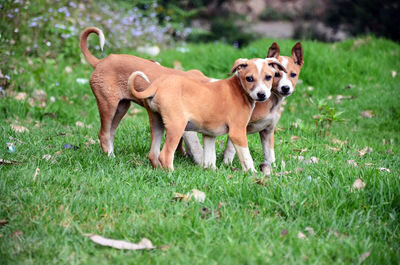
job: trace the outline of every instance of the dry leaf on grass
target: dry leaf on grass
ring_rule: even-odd
[[[367,258],[370,256],[370,252],[368,251],[364,253],[360,256],[359,263],[361,263]]]
[[[204,201],[206,197],[205,193],[196,189],[192,189],[192,193],[190,194],[189,192],[189,198],[193,197],[196,201],[200,202],[204,202]]]
[[[301,232],[298,232],[297,237],[300,239],[306,239],[307,238],[305,234]]]
[[[175,192],[174,194],[175,196],[173,199],[177,201],[188,201],[192,199],[192,198],[197,201],[200,202],[204,202],[204,201],[206,197],[205,193],[196,189],[192,189],[192,192],[186,193],[188,194],[183,194]]]
[[[300,156],[293,156],[293,158],[299,160],[300,161],[304,161],[304,156],[298,155]]]
[[[98,142],[100,141],[97,139],[97,142],[92,138],[91,137],[87,140],[89,141],[84,144],[88,147],[89,147],[89,146],[97,143]]]
[[[314,236],[315,234],[315,232],[313,228],[311,227],[306,227],[305,229],[309,234]]]
[[[347,139],[343,141],[339,139],[334,138],[331,142],[334,144],[339,145],[341,147],[346,144],[348,143],[348,139]]]
[[[316,164],[318,164],[319,161],[317,157],[313,156],[312,156],[309,161],[309,163]]]
[[[48,161],[53,157],[49,154],[44,154],[46,155],[43,155],[42,159],[46,159],[44,160]]]
[[[300,137],[298,136],[293,136],[295,135],[291,136],[290,140],[291,142],[295,141],[300,140]]]
[[[389,173],[392,171],[390,169],[382,167],[378,168],[380,171],[384,171]]]
[[[21,164],[23,163],[18,161],[12,160],[5,160],[0,158],[0,165],[4,165],[2,164],[6,165],[9,164],[7,165],[16,164]]]
[[[340,148],[332,147],[328,145],[326,145],[326,149],[334,152],[339,152],[341,149]]]
[[[170,249],[170,245],[164,244],[166,245],[162,245],[158,247],[161,251],[165,252],[169,250]]]
[[[17,230],[13,232],[12,235],[14,237],[19,237],[23,235],[23,232],[19,230]]]
[[[308,151],[308,148],[303,148],[305,149],[293,149],[293,151],[301,152],[299,153],[302,154],[302,153]]]
[[[368,153],[372,152],[373,150],[373,149],[367,146],[365,148],[361,149],[358,150],[359,156],[361,157]]]
[[[361,189],[365,188],[366,184],[360,179],[358,177],[358,180],[357,178],[353,184],[353,188],[357,190],[361,190]]]
[[[72,68],[70,66],[66,66],[68,67],[65,67],[64,71],[67,73],[71,73],[72,72]]]
[[[33,99],[38,102],[46,102],[47,100],[47,95],[45,91],[43,90],[35,89],[32,95]]]
[[[331,228],[327,229],[329,230],[329,232],[333,233],[335,237],[339,237],[341,240],[343,237],[347,237],[349,236],[338,231],[336,231]]]
[[[298,168],[294,171],[288,171],[278,172],[274,175],[279,176],[287,175],[295,173],[300,173],[304,170],[302,168]]]
[[[1,219],[0,222],[0,227],[4,226],[8,224],[8,220],[5,219]]]
[[[353,160],[347,160],[347,162],[348,164],[353,166],[356,167],[358,166],[356,162]]]
[[[79,121],[77,121],[76,124],[77,128],[78,127],[84,128],[85,126],[83,122]]]
[[[28,131],[30,130],[25,127],[20,125],[12,124],[10,126],[15,132],[19,133],[30,132]]]
[[[84,234],[84,236],[88,237],[94,242],[100,245],[105,246],[106,246],[118,249],[137,250],[141,250],[145,249],[149,250],[155,248],[150,240],[146,238],[144,238],[137,244],[121,240],[116,240],[105,238],[101,236],[92,234]]]
[[[254,180],[254,184],[255,183],[262,186],[267,186],[268,184],[268,180],[270,179],[266,178],[257,179],[259,178],[257,178],[252,179]]]
[[[365,110],[367,111],[363,111],[360,113],[362,117],[367,118],[373,118],[374,116],[374,112],[371,110]]]
[[[33,181],[36,181],[38,173],[39,173],[40,169],[38,168],[36,168],[33,178]]]
[[[352,96],[337,95],[336,98],[335,103],[341,103],[342,100],[349,100],[353,98]]]
[[[14,99],[17,100],[21,101],[26,99],[27,95],[27,93],[23,92],[18,92],[16,96],[15,95]]]

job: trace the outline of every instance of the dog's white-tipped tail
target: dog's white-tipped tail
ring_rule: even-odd
[[[103,50],[105,39],[103,32],[99,29],[95,27],[89,27],[84,30],[81,36],[80,44],[81,50],[83,54],[89,63],[93,68],[98,64],[100,60],[93,56],[88,49],[87,44],[87,37],[88,39],[89,34],[94,33],[98,35],[100,40],[100,44],[101,50]]]
[[[133,77],[140,76],[144,79],[149,83],[150,83],[149,79],[148,78],[144,73],[140,71],[137,71],[132,74],[135,74],[135,76]],[[132,75],[131,76],[132,78]]]
[[[156,87],[151,85],[144,90],[142,91],[137,91],[134,86],[134,81],[137,76],[140,76],[149,83],[150,83],[149,79],[148,78],[144,73],[140,71],[136,71],[131,74],[128,80],[128,88],[130,89],[133,96],[139,99],[143,99],[151,97],[154,95],[157,89]]]
[[[102,30],[99,29],[99,30],[98,34],[99,32],[100,45],[101,51],[103,51],[105,40],[104,34],[103,34]]]

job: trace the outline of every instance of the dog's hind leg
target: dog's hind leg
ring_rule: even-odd
[[[130,105],[130,101],[128,100],[121,100],[119,103],[114,116],[112,120],[111,128],[110,131],[110,135],[111,139],[110,140],[113,147],[114,144],[114,139],[116,130],[121,120],[125,115],[129,109]]]
[[[161,116],[157,113],[147,110],[149,118],[151,134],[151,148],[148,157],[153,167],[154,168],[155,168],[160,165],[159,157],[160,153],[160,149],[162,138],[164,131],[164,124],[163,124]]]
[[[230,138],[228,136],[227,140],[226,145],[223,156],[224,156],[224,163],[227,165],[232,164],[234,158],[236,153],[235,149],[232,142]]]
[[[175,117],[169,120],[173,122],[164,122],[166,130],[166,136],[164,145],[159,157],[159,161],[164,168],[168,168],[173,171],[174,170],[173,163],[174,157],[174,153],[176,150],[182,136],[187,123],[187,120],[181,117]]]
[[[101,122],[101,125],[100,130],[98,134],[100,141],[102,149],[105,153],[108,153],[108,156],[114,156],[113,148],[113,144],[111,134],[112,121],[115,115],[118,106],[118,102],[107,102],[107,103],[99,105],[99,110]],[[104,102],[106,101],[101,101]]]
[[[209,168],[216,169],[216,158],[215,143],[216,137],[208,136],[203,134],[204,153],[203,158],[203,162],[202,164],[204,168]]]
[[[202,163],[203,153],[203,149],[200,143],[199,139],[197,135],[197,132],[191,131],[185,131],[183,137],[183,139],[185,143],[186,151],[193,159],[195,163],[195,164],[199,165]]]
[[[266,175],[270,175],[272,171],[272,165],[275,161],[274,142],[274,130],[267,130],[265,129],[259,132],[263,151],[264,155],[264,160],[262,164],[260,166],[260,170],[266,174]]]

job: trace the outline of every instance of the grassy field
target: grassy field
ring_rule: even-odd
[[[241,172],[237,157],[232,167],[223,166],[222,158],[225,136],[217,139],[217,171],[204,170],[181,155],[176,155],[174,172],[153,170],[146,157],[150,146],[150,135],[146,112],[136,106],[125,118],[117,131],[115,142],[115,158],[107,158],[96,141],[100,123],[95,99],[88,84],[78,84],[77,78],[90,78],[91,65],[59,55],[55,58],[11,58],[9,62],[15,69],[10,75],[12,87],[1,100],[0,158],[21,163],[0,165],[0,253],[0,264],[359,264],[400,264],[400,103],[399,76],[391,71],[400,72],[400,45],[386,40],[367,37],[334,44],[304,41],[305,62],[296,91],[287,101],[275,140],[277,161],[273,177],[267,178],[260,173],[254,176]],[[240,50],[221,44],[190,45],[187,54],[168,49],[155,59],[170,68],[177,59],[185,69],[197,68],[210,77],[225,78],[236,57],[264,57],[272,40],[263,39]],[[110,238],[138,242],[145,236],[159,248],[151,251],[127,251],[98,246],[85,237],[84,233],[98,234]],[[195,188],[206,193],[205,202],[173,200],[175,192],[185,194]],[[257,166],[263,161],[258,135],[249,135],[251,153]],[[283,55],[288,55],[295,42],[290,40],[278,41]],[[359,190],[352,187],[356,179],[361,179],[366,186]],[[13,130],[12,125],[24,126],[30,131],[19,133]],[[41,102],[37,89],[46,91],[46,100]],[[15,143],[15,152],[7,152],[6,143]],[[17,100],[19,91],[27,93],[26,99]],[[66,144],[78,146],[78,150],[62,148]],[[315,156],[319,163],[306,163]],[[105,54],[111,53],[114,47],[107,47]]]

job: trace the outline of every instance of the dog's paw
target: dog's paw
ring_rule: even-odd
[[[226,155],[225,154],[224,159],[223,161],[225,165],[231,165],[233,161],[234,157],[233,157]]]
[[[260,164],[260,169],[265,175],[270,176],[272,173],[272,167],[271,163],[265,162],[264,162]]]

